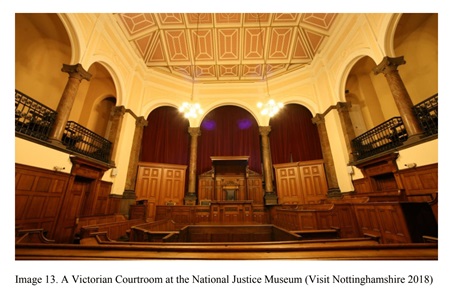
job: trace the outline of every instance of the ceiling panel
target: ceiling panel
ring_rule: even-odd
[[[196,81],[244,81],[261,80],[267,77],[273,77],[308,65],[327,39],[337,14],[318,13],[314,14],[284,13],[200,13],[183,14],[179,13],[120,13],[115,16],[126,38],[135,51],[143,60],[147,67]]]

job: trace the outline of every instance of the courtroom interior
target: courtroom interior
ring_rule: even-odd
[[[179,259],[248,260],[255,259],[360,260],[438,260],[438,13],[15,13],[15,260],[77,260]]]

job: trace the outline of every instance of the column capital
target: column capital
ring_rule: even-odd
[[[123,116],[125,113],[126,112],[126,108],[123,106],[116,106],[116,108],[115,106],[111,112],[111,115],[114,116]]]
[[[82,80],[84,79],[88,81],[90,80],[92,76],[89,72],[85,71],[81,64],[77,63],[79,64],[73,65],[71,65],[63,64],[61,71],[69,74],[70,78],[75,78],[81,81]]]
[[[345,102],[338,102],[336,105],[336,109],[340,112],[347,111],[351,108],[351,103]]]
[[[397,70],[397,67],[406,63],[403,56],[393,58],[391,57],[385,56],[381,63],[374,67],[373,70],[374,74],[376,75],[380,73],[388,74],[389,73]]]
[[[312,123],[317,124],[317,125],[320,124],[324,124],[325,120],[325,119],[323,114],[316,114],[315,117],[314,117],[311,119]]]
[[[268,136],[269,132],[270,134],[271,128],[270,126],[260,126],[259,128],[259,132],[261,136]]]
[[[148,121],[143,117],[138,117],[136,120],[136,126],[139,127],[144,127],[148,125]]]
[[[188,132],[192,137],[195,136],[200,136],[201,134],[200,127],[190,127],[188,128]]]

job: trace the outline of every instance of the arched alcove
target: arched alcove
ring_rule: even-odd
[[[270,120],[271,131],[269,135],[270,140],[271,154],[273,164],[283,163],[295,161],[305,161],[317,159],[322,159],[322,154],[320,140],[316,125],[312,123],[312,114],[307,108],[301,105],[291,103],[284,106],[280,112]]]
[[[78,123],[101,136],[105,136],[110,118],[112,109],[116,104],[116,91],[114,82],[108,70],[102,65],[98,63],[93,63],[87,71],[92,75],[91,80],[82,82],[73,106],[70,118],[74,119]]]
[[[256,172],[261,172],[261,164],[260,141],[258,124],[253,116],[246,110],[237,106],[226,105],[218,107],[207,113],[202,122],[200,127],[201,133],[198,140],[198,159],[197,172],[201,173],[211,169],[212,164],[210,156],[249,156],[249,168]]]
[[[57,14],[47,13],[32,13],[28,14],[15,14],[15,81],[16,89],[26,94],[52,109],[56,109],[67,81],[68,75],[60,71],[63,64],[69,64],[71,59],[71,47],[69,38],[65,28],[62,23]]]
[[[378,87],[383,87],[384,93],[389,93],[386,81],[382,76],[375,77],[372,70],[376,65],[372,58],[364,56],[355,63],[348,74],[345,87],[345,100],[352,105],[350,109],[350,114],[354,128],[358,129],[357,134],[358,135],[367,130],[372,128],[381,123],[384,122],[385,118],[378,93]]]
[[[189,147],[190,139],[188,131],[189,123],[180,113],[177,108],[169,106],[163,106],[155,109],[148,115],[147,119],[148,125],[144,128],[141,146],[140,161],[149,162],[175,164],[188,165],[189,155]]]
[[[394,51],[397,56],[403,56],[407,64],[399,67],[399,72],[413,103],[416,104],[437,93],[438,91],[438,14],[432,13],[408,13],[402,14],[394,34]]]

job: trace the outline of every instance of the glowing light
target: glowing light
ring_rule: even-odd
[[[203,111],[199,103],[193,103],[185,102],[180,106],[179,110],[182,114],[183,113],[186,118],[195,118],[199,115],[203,113]]]
[[[270,117],[271,117],[278,113],[283,107],[283,103],[279,102],[276,102],[272,99],[270,99],[267,103],[263,104],[262,102],[257,103],[257,107],[262,110],[260,111],[262,115],[267,115]]]
[[[263,66],[263,73],[266,84],[266,88],[268,97],[270,98],[268,102],[266,104],[260,103],[262,102],[257,103],[258,108],[262,109],[260,111],[262,115],[267,115],[271,117],[278,113],[281,108],[283,108],[283,104],[280,102],[276,103],[270,96],[268,78],[268,69],[266,57],[265,53],[264,36],[261,40],[263,43],[262,47],[263,51],[263,57],[264,61]],[[257,14],[258,24],[261,33],[263,34],[261,27],[260,14]]]
[[[203,112],[199,103],[193,103],[185,102],[180,106],[179,111],[183,113],[185,118],[196,118],[197,116],[202,114]],[[195,78],[196,66],[191,63],[190,67],[190,71],[192,79],[192,85],[191,96],[190,100],[193,101],[194,94]],[[198,33],[200,17],[200,14],[198,14],[196,33],[198,40]],[[195,49],[193,50],[196,55],[197,51],[196,47],[199,43],[195,43]],[[196,60],[192,61],[195,62]]]

